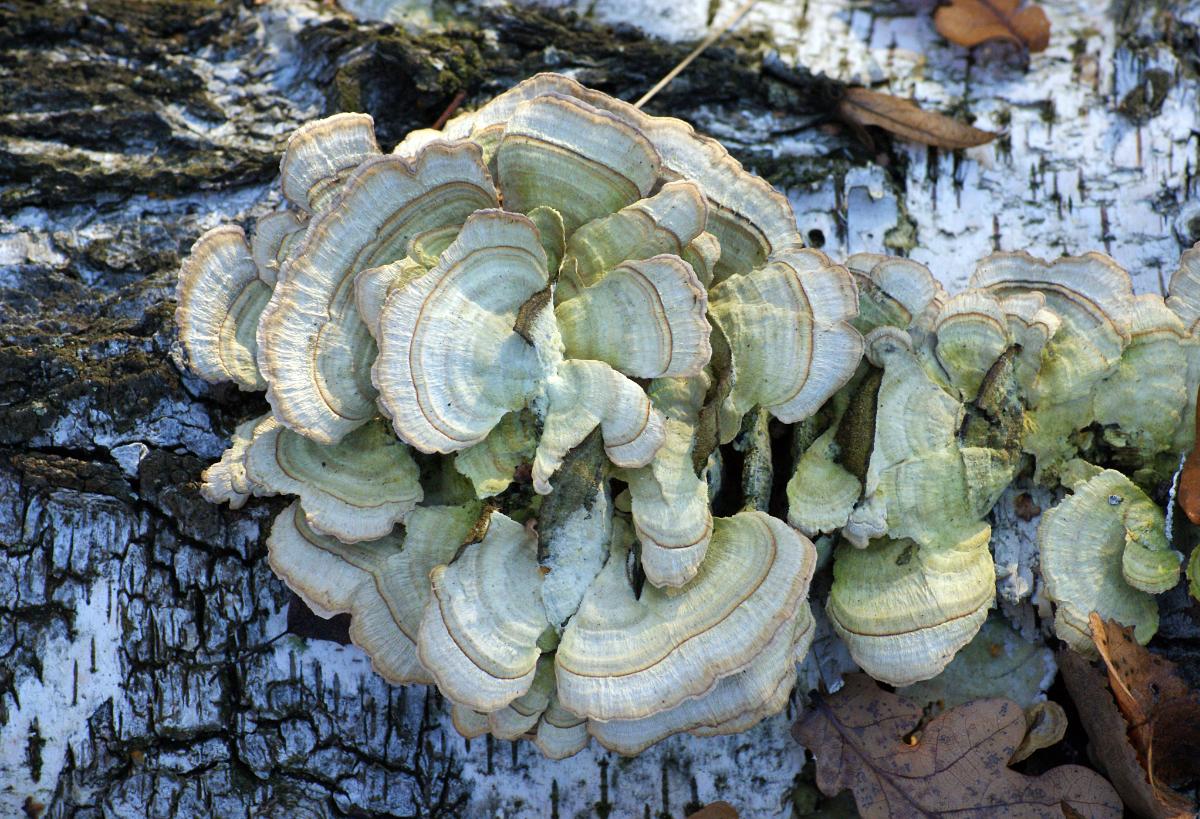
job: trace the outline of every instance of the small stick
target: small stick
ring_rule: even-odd
[[[756,4],[757,0],[746,0],[726,23],[713,29],[700,44],[648,91],[634,104],[635,108],[640,109],[651,99],[677,76],[706,49],[740,21],[750,10]]]
[[[434,130],[441,130],[454,112],[456,111],[465,99],[466,95],[466,90],[460,90],[431,127]]]

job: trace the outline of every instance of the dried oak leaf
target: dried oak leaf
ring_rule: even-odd
[[[1126,734],[1128,726],[1116,705],[1106,683],[1104,672],[1095,668],[1085,659],[1073,651],[1064,649],[1057,655],[1057,662],[1069,693],[1076,706],[1081,721],[1090,741],[1090,752],[1109,777],[1129,810],[1147,819],[1182,819],[1193,815],[1191,801],[1163,785],[1152,786]]]
[[[838,117],[857,127],[876,126],[903,139],[945,149],[960,149],[981,145],[994,139],[998,134],[972,127],[942,114],[923,110],[910,100],[885,94],[860,87],[848,87],[838,103]]]
[[[976,700],[935,716],[916,736],[911,734],[923,715],[918,705],[880,688],[865,675],[849,675],[839,693],[816,698],[814,705],[793,727],[793,735],[816,756],[818,787],[830,797],[848,788],[854,793],[859,812],[865,817],[923,817],[952,814],[956,817],[1061,817],[1075,814],[1085,817],[1121,817],[1121,802],[1110,784],[1094,772],[1079,766],[1060,766],[1034,778],[1009,769],[1006,764],[1027,730],[1023,710],[1016,703],[1002,699]]]
[[[1022,0],[953,0],[950,4],[937,9],[934,17],[935,27],[942,36],[960,46],[973,47],[986,41],[1000,39],[1016,43],[1031,52],[1040,52],[1049,45],[1050,24],[1043,9],[1033,4],[1023,5]]]
[[[1200,693],[1193,690],[1179,675],[1174,664],[1137,643],[1132,636],[1132,630],[1112,620],[1104,621],[1093,612],[1089,619],[1093,640],[1107,668],[1110,686],[1120,710],[1129,726],[1128,735],[1152,785],[1159,788],[1161,782],[1176,786],[1200,775]]]

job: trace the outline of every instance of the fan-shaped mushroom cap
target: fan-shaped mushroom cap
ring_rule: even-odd
[[[775,255],[766,266],[750,275],[729,277],[711,289],[709,313],[728,350],[733,386],[723,405],[722,442],[732,439],[743,415],[755,406],[763,407],[780,420],[791,424],[812,414],[851,377],[861,356],[862,337],[847,323],[857,312],[857,293],[845,270],[817,251],[794,247]]]
[[[272,294],[271,286],[261,279],[243,231],[240,227],[226,225],[209,231],[199,238],[182,264],[176,290],[178,305],[175,315],[180,340],[191,371],[209,383],[233,381],[243,390],[258,390],[266,386],[257,366],[255,331],[259,318]]]
[[[1197,382],[1188,383],[1189,357],[1195,355],[1196,339],[1189,336],[1183,323],[1157,294],[1134,297],[1130,320],[1131,339],[1114,370],[1100,382],[1095,392],[1094,420],[1105,427],[1103,434],[1110,443],[1123,449],[1136,451],[1145,463],[1161,453],[1172,453],[1170,468],[1174,469],[1174,442],[1179,428],[1192,428],[1194,416],[1184,416]]]
[[[490,725],[487,714],[480,713],[460,704],[450,701],[451,722],[460,735],[467,739],[473,739],[490,733]]]
[[[419,657],[447,698],[484,713],[499,710],[530,689],[541,652],[537,641],[549,627],[541,595],[542,576],[537,563],[536,538],[522,526],[501,513],[494,512],[482,541],[468,545],[454,562],[434,568],[431,573],[432,590],[418,634]]]
[[[539,721],[534,738],[534,742],[547,758],[556,760],[570,757],[583,749],[589,742],[588,721],[575,715],[561,705],[556,697],[552,697],[549,705]]]
[[[637,128],[576,98],[548,93],[517,105],[506,125],[495,155],[497,182],[504,195],[506,209],[527,213],[540,206],[552,207],[560,213],[568,235],[590,220],[613,213],[648,195],[659,177],[660,161],[657,151]]]
[[[712,352],[709,339],[710,329],[705,313],[708,305],[706,293],[689,264],[677,256],[664,254],[641,260],[622,262],[594,284],[580,290],[577,295],[558,304],[555,313],[568,358],[603,360],[620,372],[633,377],[652,378],[696,375],[708,362]]]
[[[826,609],[831,622],[859,666],[876,679],[895,685],[906,685],[935,676],[948,664],[958,650],[969,642],[981,626],[994,599],[995,576],[986,526],[973,539],[945,548],[920,547],[910,540],[881,539],[862,549],[842,545],[835,553],[834,579]]]
[[[526,692],[512,701],[503,708],[486,715],[488,730],[498,739],[515,740],[534,730],[553,697],[555,685],[553,655],[543,655],[538,661],[533,681]]]
[[[271,415],[267,415],[244,422],[237,427],[231,438],[231,445],[223,454],[219,462],[207,468],[202,474],[201,495],[209,502],[219,504],[227,501],[231,509],[240,509],[254,490],[246,474],[246,453],[253,439],[256,427],[261,423],[271,421]]]
[[[384,536],[421,501],[423,494],[419,481],[419,470],[405,446],[392,435],[386,423],[377,419],[353,431],[336,444],[322,445],[293,432],[270,417],[256,428],[245,458],[246,473],[256,495],[299,494],[308,525],[317,531],[347,543],[378,539]]]
[[[256,221],[254,233],[250,243],[252,256],[257,267],[260,279],[273,288],[276,284],[282,267],[292,250],[303,235],[305,222],[301,215],[291,210],[283,210],[263,216]]]
[[[481,443],[456,453],[454,463],[456,469],[470,480],[477,498],[487,498],[503,492],[513,482],[515,470],[521,465],[531,463],[537,443],[536,430],[532,414],[527,411],[507,413]]]
[[[398,530],[372,543],[346,544],[313,531],[306,523],[300,503],[293,503],[276,518],[268,542],[270,566],[315,612],[327,617],[340,612],[351,612],[350,638],[372,658],[372,665],[384,678],[393,683],[429,683],[433,680],[417,658],[416,637],[429,591],[429,570],[452,558],[472,529],[480,509],[476,506],[419,508],[408,517],[403,535]]]
[[[992,365],[1010,345],[1008,318],[995,298],[977,290],[969,290],[949,298],[940,310],[934,323],[936,341],[934,349],[937,360],[966,401],[974,398]]]
[[[1179,267],[1173,274],[1169,284],[1166,304],[1181,318],[1187,327],[1189,333],[1195,334],[1200,323],[1200,241],[1181,255]]]
[[[544,495],[551,490],[549,479],[561,464],[565,454],[582,442],[593,429],[600,427],[607,456],[616,466],[637,467],[646,465],[662,447],[665,434],[663,418],[641,387],[602,362],[572,359],[562,362],[546,383],[548,407],[545,414],[543,430],[534,458],[532,474],[535,491]]]
[[[533,223],[523,215],[497,210],[481,210],[469,216],[461,232],[429,272],[390,292],[380,316],[380,352],[372,371],[382,404],[400,437],[421,451],[448,453],[480,443],[505,414],[524,407],[543,369],[536,350],[513,329],[521,306],[547,285],[546,258]]]
[[[375,139],[372,117],[366,114],[342,113],[303,125],[289,137],[280,168],[283,196],[306,212],[317,212],[325,208],[336,194],[347,177],[364,161],[381,153]]]
[[[836,461],[835,457],[840,448],[835,440],[838,429],[836,423],[813,442],[799,459],[795,471],[787,486],[789,503],[788,520],[791,525],[810,537],[838,530],[846,525],[862,490],[860,481]]]
[[[859,253],[846,259],[846,266],[854,276],[859,295],[859,312],[854,324],[865,334],[878,327],[890,326],[902,329],[928,330],[947,297],[945,290],[925,266],[911,260],[877,254]]]
[[[815,565],[816,552],[811,543],[782,522],[758,512],[745,512],[716,522],[706,557],[694,579],[678,590],[666,591],[646,585],[638,598],[626,574],[627,541],[615,535],[609,559],[565,629],[556,654],[558,698],[571,712],[598,720],[635,719],[650,716],[710,690],[717,681],[749,666],[779,630],[791,635]]]
[[[691,243],[701,235],[707,219],[707,205],[699,186],[687,180],[667,183],[655,196],[639,200],[615,213],[586,223],[573,233],[567,241],[556,297],[561,301],[574,295],[582,288],[595,284],[610,270],[625,261],[645,259],[662,254],[683,256]],[[717,243],[710,234],[697,251],[701,259],[710,242]]]
[[[795,683],[795,663],[807,653],[815,630],[815,624],[807,603],[802,603],[800,613],[791,627],[784,626],[777,631],[757,658],[742,670],[723,678],[707,693],[684,701],[670,709],[632,720],[589,721],[588,730],[605,748],[624,755],[634,755],[668,736],[686,731],[698,735],[709,736],[741,731],[783,708]]]
[[[1037,291],[1015,294],[1000,300],[1000,304],[1006,316],[1010,337],[1021,348],[1015,360],[1016,376],[1021,389],[1027,393],[1032,387],[1041,368],[1043,352],[1049,341],[1058,331],[1061,321],[1055,313],[1046,307],[1045,296]]]
[[[694,576],[705,555],[712,534],[713,520],[709,502],[707,482],[695,472],[693,453],[699,412],[708,384],[706,376],[688,379],[660,379],[651,383],[649,392],[655,407],[665,415],[665,437],[663,445],[649,465],[621,473],[628,485],[634,529],[641,546],[641,561],[647,580],[656,586],[680,587]]]
[[[473,211],[496,206],[496,194],[477,148],[467,143],[433,143],[411,161],[392,156],[378,157],[362,163],[346,181],[337,206],[315,216],[262,317],[258,330],[259,364],[269,384],[267,397],[281,423],[321,443],[332,443],[376,415],[375,390],[370,381],[370,368],[375,355],[375,345],[356,309],[354,277],[359,271],[404,258],[411,239],[431,229],[463,223]]]
[[[1153,597],[1141,588],[1160,590],[1173,586],[1178,579],[1181,556],[1169,548],[1165,539],[1163,514],[1145,494],[1119,472],[1106,469],[1074,487],[1073,493],[1043,515],[1038,531],[1041,571],[1048,597],[1056,603],[1055,626],[1056,634],[1078,652],[1094,657],[1095,651],[1087,621],[1091,612],[1133,627],[1136,640],[1145,644],[1158,628],[1158,607]]]

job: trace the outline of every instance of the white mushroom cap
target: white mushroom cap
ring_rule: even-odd
[[[666,591],[646,585],[638,598],[626,574],[626,545],[616,535],[608,562],[563,633],[556,654],[558,696],[564,707],[579,715],[601,720],[642,718],[673,707],[691,697],[706,693],[721,679],[742,670],[756,659],[779,629],[790,634],[808,588],[817,555],[811,543],[782,522],[758,512],[743,512],[731,518],[717,519],[707,556],[695,578],[681,589]]]
[[[811,415],[852,376],[862,352],[862,336],[847,323],[858,311],[858,296],[846,271],[818,251],[794,247],[777,254],[766,266],[750,275],[731,276],[710,290],[710,316],[729,350],[733,384],[722,410],[729,418],[722,421],[721,441],[729,441],[739,428],[741,416],[755,406],[763,407],[780,420],[790,424]]]
[[[621,473],[628,484],[634,529],[641,546],[641,562],[647,580],[656,586],[678,587],[692,579],[704,558],[712,535],[713,523],[706,480],[695,473],[693,450],[700,406],[703,401],[708,378],[661,379],[651,383],[650,392],[654,405],[665,415],[665,437],[663,445],[649,465]]]
[[[566,244],[556,298],[561,301],[576,294],[580,288],[595,284],[610,270],[625,261],[643,259],[662,254],[684,255],[693,241],[704,235],[697,252],[702,260],[707,252],[719,257],[719,244],[711,234],[702,234],[708,215],[707,203],[699,187],[690,181],[669,182],[655,195],[639,200],[615,213],[592,220],[571,234]]]
[[[282,210],[266,215],[257,220],[251,243],[252,256],[257,267],[260,279],[273,288],[276,284],[282,267],[286,264],[286,259],[302,237],[306,224],[302,214],[289,210]]]
[[[1167,304],[1184,322],[1190,334],[1195,334],[1200,323],[1200,241],[1181,255],[1179,267],[1173,274],[1169,284]]]
[[[603,360],[620,372],[633,377],[650,378],[697,375],[708,362],[712,352],[709,339],[710,329],[705,313],[708,305],[707,294],[690,266],[677,256],[664,254],[643,260],[622,262],[594,284],[578,291],[578,295],[560,303],[554,310],[568,358]]]
[[[1061,325],[1061,321],[1055,313],[1046,307],[1043,293],[1035,292],[1017,293],[1000,300],[1001,307],[1005,313],[1011,339],[1022,347],[1015,360],[1017,381],[1026,393],[1031,389],[1041,368],[1044,349]]]
[[[529,689],[500,710],[486,714],[487,729],[498,739],[515,740],[536,729],[538,723],[553,697],[555,685],[553,656],[544,654],[538,661],[533,681]]]
[[[411,239],[434,228],[462,223],[471,212],[496,205],[495,192],[477,147],[468,144],[435,142],[410,161],[391,156],[368,159],[349,176],[335,206],[315,216],[262,317],[258,330],[259,364],[269,384],[267,397],[280,421],[295,431],[324,443],[332,443],[378,414],[369,370],[375,355],[374,342],[356,310],[354,276],[361,270],[404,258]]]
[[[231,445],[223,454],[219,462],[207,468],[202,474],[201,495],[209,502],[219,504],[227,501],[231,509],[240,509],[252,494],[253,488],[246,474],[246,453],[253,439],[256,427],[261,423],[271,421],[271,415],[267,415],[244,422],[237,427],[231,438]]]
[[[420,508],[408,518],[403,536],[397,531],[371,543],[346,544],[313,531],[306,523],[300,503],[293,503],[276,518],[268,542],[270,566],[316,613],[327,617],[340,612],[351,612],[350,638],[371,657],[374,669],[391,683],[430,683],[433,679],[418,660],[416,645],[418,629],[429,592],[429,570],[453,557],[478,518],[478,506]]]
[[[786,624],[775,633],[757,658],[742,670],[723,678],[707,693],[687,700],[667,710],[634,720],[588,721],[588,731],[606,748],[624,755],[634,755],[668,736],[686,731],[699,735],[708,736],[743,731],[765,717],[782,710],[796,681],[795,663],[807,653],[815,631],[815,624],[807,603],[802,603],[800,614],[794,622]]]
[[[602,362],[572,359],[563,362],[546,382],[547,403],[542,434],[535,454],[532,473],[535,492],[546,495],[551,489],[550,478],[557,470],[568,452],[583,441],[599,425],[608,458],[619,467],[639,467],[648,464],[662,446],[665,434],[663,417],[652,405],[648,396],[638,385]]]
[[[863,549],[844,546],[837,548],[834,563],[834,579],[826,609],[831,622],[857,664],[875,679],[895,685],[908,685],[937,675],[982,626],[995,595],[994,565],[988,548],[989,530],[984,526],[974,538],[948,548],[920,547],[908,540],[879,539]]]
[[[907,330],[929,330],[947,295],[941,284],[924,265],[911,260],[877,254],[859,253],[846,259],[846,266],[854,275],[861,298],[857,325],[864,333],[881,326],[891,326]]]
[[[482,541],[468,545],[454,562],[434,568],[430,576],[432,592],[420,626],[418,639],[419,657],[447,698],[484,713],[500,710],[530,689],[541,652],[537,642],[549,626],[541,596],[542,574],[538,567],[536,540],[523,526],[495,511]]]
[[[271,286],[261,280],[243,231],[238,226],[226,225],[209,231],[199,238],[182,264],[176,290],[178,305],[175,315],[179,336],[190,370],[204,380],[213,383],[233,380],[241,390],[259,390],[266,386],[256,363],[257,348],[255,334],[259,318],[272,294]]]
[[[660,161],[654,147],[638,129],[578,99],[550,93],[522,103],[513,110],[496,152],[497,183],[504,194],[506,208],[526,213],[540,206],[551,206],[560,212],[568,235],[592,219],[610,214],[648,195],[659,178]]]
[[[418,468],[404,445],[393,437],[385,422],[376,420],[353,431],[336,444],[322,445],[293,432],[270,418],[256,428],[245,459],[246,474],[257,495],[299,494],[308,525],[319,532],[349,543],[381,538],[409,513],[423,497]]]
[[[552,697],[550,703],[538,724],[534,738],[534,742],[547,758],[558,760],[569,757],[584,749],[589,741],[588,721],[573,714],[559,703],[556,697]]]
[[[524,407],[543,369],[535,348],[513,329],[521,306],[547,285],[546,257],[533,224],[526,216],[498,210],[482,210],[470,215],[457,237],[430,272],[390,292],[380,317],[380,353],[372,372],[382,403],[400,437],[423,452],[454,452],[481,442],[506,413]]]
[[[951,382],[967,400],[974,398],[991,367],[1010,345],[1009,321],[1000,304],[994,297],[977,290],[968,290],[949,298],[940,310],[934,323],[936,341],[934,349],[937,360],[949,377]]]
[[[317,212],[325,208],[336,194],[348,175],[365,160],[381,154],[375,139],[372,117],[366,114],[342,113],[305,124],[292,134],[288,141],[280,166],[282,192],[287,199],[306,212]]]

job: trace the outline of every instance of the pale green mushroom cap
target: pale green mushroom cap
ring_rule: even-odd
[[[1181,557],[1166,546],[1163,513],[1127,477],[1113,470],[1104,470],[1073,487],[1073,493],[1043,515],[1038,531],[1041,571],[1048,597],[1056,604],[1055,625],[1056,634],[1078,652],[1095,656],[1088,623],[1091,611],[1134,628],[1135,638],[1144,645],[1158,628],[1158,607],[1153,595],[1130,583],[1135,579],[1143,587],[1160,589],[1172,587],[1178,579]]]
[[[376,541],[349,545],[314,531],[306,523],[299,503],[293,503],[277,517],[267,542],[271,567],[317,614],[328,617],[341,612],[351,612],[350,638],[372,658],[373,668],[391,683],[429,683],[434,680],[416,655],[418,631],[429,592],[429,571],[454,557],[479,515],[479,505],[420,508],[409,517],[402,533],[399,529]]]
[[[834,579],[826,609],[832,624],[859,666],[874,678],[895,685],[907,685],[936,676],[980,629],[995,598],[995,571],[988,545],[989,531],[985,526],[975,537],[951,547],[935,548],[921,547],[909,540],[879,539],[862,550],[844,544],[834,552]]]
[[[860,297],[859,314],[854,324],[864,335],[879,327],[889,326],[904,330],[927,331],[931,329],[934,318],[947,298],[945,290],[925,266],[911,260],[877,254],[859,253],[846,259],[846,266],[854,275]]]
[[[810,537],[836,531],[846,525],[862,490],[862,485],[856,477],[840,465],[836,459],[839,449],[835,439],[837,428],[836,424],[818,438],[800,458],[795,471],[787,486],[789,503],[788,520],[790,524]]]

